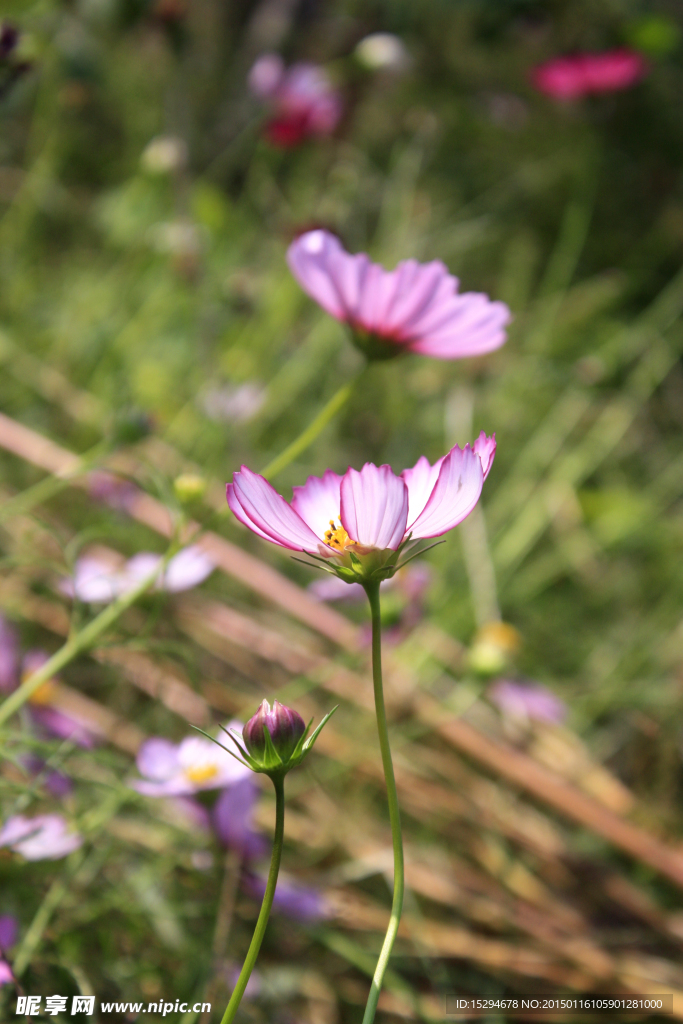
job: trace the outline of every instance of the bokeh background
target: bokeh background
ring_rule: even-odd
[[[478,510],[385,595],[388,693],[409,864],[406,916],[377,1020],[443,1020],[447,992],[495,998],[523,993],[676,993],[675,1014],[683,1017],[681,787],[683,464],[683,271],[683,37],[680,5],[666,0],[363,0],[5,0],[0,63],[0,529],[2,641],[9,691],[27,650],[53,651],[100,607],[63,591],[84,553],[116,564],[141,552],[164,552],[170,523],[185,514],[228,542],[202,587],[148,596],[127,613],[96,650],[70,664],[53,687],[2,727],[1,815],[60,813],[85,842],[67,857],[31,860],[7,843],[0,851],[0,913],[18,922],[6,952],[26,993],[94,993],[99,1001],[212,1000],[213,1015],[171,1014],[183,1024],[219,1021],[253,927],[275,805],[268,785],[228,807],[228,827],[216,827],[216,791],[202,791],[192,806],[135,792],[135,753],[150,735],[180,742],[192,729],[251,715],[263,696],[284,700],[317,719],[338,701],[339,710],[306,766],[290,776],[283,896],[270,927],[241,1019],[286,1024],[345,1024],[359,1019],[390,906],[390,842],[372,712],[365,605],[327,602],[307,589],[316,575],[240,527],[224,507],[224,484],[242,462],[258,471],[291,442],[363,363],[345,331],[306,297],[286,267],[285,249],[298,232],[321,225],[390,268],[400,259],[443,260],[464,287],[509,303],[514,317],[506,346],[490,356],[451,363],[410,356],[370,367],[332,423],[273,481],[285,495],[309,474],[375,461],[401,468],[495,430],[499,450]],[[341,117],[330,133],[272,132],[272,107],[249,90],[249,70],[268,51],[321,66],[340,100]],[[535,86],[534,69],[557,56],[627,47],[643,57],[643,71],[629,87],[561,101]],[[45,709],[77,719],[86,735],[56,736]],[[13,1019],[17,989],[9,979],[0,989],[6,1019]],[[92,1020],[124,1022],[136,1014],[96,1008]],[[376,32],[394,36],[374,50],[361,42]],[[264,838],[247,849],[235,823]],[[72,467],[69,453],[90,454],[88,467]]]

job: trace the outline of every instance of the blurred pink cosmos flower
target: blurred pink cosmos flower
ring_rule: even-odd
[[[524,683],[506,679],[500,679],[488,690],[488,696],[506,716],[520,720],[534,720],[550,724],[561,724],[566,717],[567,707],[561,699],[539,683]]]
[[[396,477],[389,466],[366,463],[360,472],[350,467],[342,477],[328,469],[321,478],[310,476],[305,485],[296,487],[290,504],[262,477],[243,465],[227,488],[227,500],[230,508],[240,521],[259,536],[280,546],[337,562],[331,568],[343,578],[355,583],[352,567],[360,562],[364,567],[363,572],[379,570],[385,577],[393,575],[399,553],[408,542],[442,535],[460,523],[475,507],[495,454],[495,437],[489,438],[482,432],[472,447],[455,447],[432,466],[424,456],[411,468]]]
[[[20,854],[27,860],[60,859],[82,846],[83,839],[79,834],[68,831],[68,824],[60,814],[44,814],[31,818],[18,814],[9,818],[0,830],[0,847],[5,846]]]
[[[96,738],[89,730],[86,723],[70,714],[66,714],[50,704],[52,685],[49,680],[29,698],[28,708],[30,716],[38,731],[51,737],[68,740],[85,749],[90,749],[96,745]],[[21,680],[25,680],[41,668],[49,659],[49,655],[41,649],[35,649],[26,652],[21,665]]]
[[[501,347],[506,340],[505,327],[511,318],[508,307],[503,302],[493,302],[483,293],[458,293],[459,282],[439,260],[423,265],[414,260],[403,261],[391,272],[372,262],[366,254],[351,255],[344,250],[338,238],[326,230],[320,229],[301,234],[289,247],[287,259],[291,271],[305,292],[335,318],[350,325],[357,345],[372,359],[389,358],[407,351],[446,360],[482,355]]]
[[[61,591],[86,603],[108,603],[135,587],[161,563],[162,556],[146,552],[141,552],[116,569],[97,556],[85,555],[76,561],[73,578],[62,582]],[[189,546],[170,559],[163,575],[156,585],[156,589],[173,593],[193,588],[203,582],[215,568],[214,562],[196,546]]]
[[[151,797],[186,796],[202,790],[227,787],[250,775],[250,770],[234,758],[221,746],[200,736],[186,737],[178,746],[161,737],[151,738],[143,743],[137,755],[137,767],[144,779],[132,781],[131,785],[137,792]],[[241,729],[243,723],[231,722],[231,727]]]
[[[294,146],[309,137],[330,135],[335,129],[340,119],[343,108],[340,95],[332,85],[324,69],[312,63],[295,63],[287,70],[281,57],[273,52],[261,56],[252,67],[248,79],[249,86],[253,94],[270,105],[273,114],[265,130],[269,141],[275,145],[284,148]]]
[[[647,65],[640,53],[626,47],[598,53],[583,53],[553,59],[535,68],[532,73],[532,82],[539,91],[557,100],[575,100],[591,94],[608,93],[627,89],[642,79],[647,71]]]

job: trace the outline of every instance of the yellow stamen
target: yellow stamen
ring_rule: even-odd
[[[218,771],[217,765],[212,764],[208,764],[202,766],[192,767],[185,770],[185,774],[190,781],[197,784],[200,784],[214,778]]]
[[[49,705],[53,702],[55,688],[53,680],[46,680],[29,698],[29,703],[37,705]],[[32,673],[28,673],[22,677],[22,682],[29,678]]]
[[[354,543],[350,539],[348,534],[342,525],[336,526],[334,520],[329,521],[331,529],[324,534],[324,539],[327,545],[338,551],[343,552],[346,548]]]

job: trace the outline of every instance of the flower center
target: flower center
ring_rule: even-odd
[[[351,541],[347,532],[341,525],[336,526],[334,520],[329,521],[331,529],[325,532],[324,539],[326,544],[336,550],[343,552],[346,548],[354,543]]]
[[[29,703],[36,705],[50,705],[54,699],[55,686],[53,680],[46,680],[29,698]],[[26,673],[22,678],[22,683],[25,679],[30,677],[31,673]]]
[[[200,784],[209,780],[216,776],[218,769],[215,764],[207,764],[185,769],[185,775],[190,781],[196,784]]]

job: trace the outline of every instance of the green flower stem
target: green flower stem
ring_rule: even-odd
[[[284,833],[285,800],[284,793],[284,774],[271,776],[275,788],[276,798],[276,818],[274,840],[270,868],[261,908],[254,932],[243,966],[222,1020],[220,1024],[230,1024],[234,1019],[250,977],[258,955],[266,929],[275,893],[280,864]]]
[[[348,400],[353,390],[355,379],[340,388],[330,399],[324,407],[302,433],[262,470],[261,475],[268,479],[274,476],[287,466],[315,440],[325,427]]]
[[[372,624],[372,656],[374,695],[380,747],[387,791],[394,857],[394,888],[390,920],[374,974],[362,1024],[373,1024],[384,976],[398,930],[404,897],[404,861],[398,797],[389,742],[383,691],[381,656],[381,628],[379,582],[363,584],[371,606]]]
[[[42,685],[60,671],[78,655],[92,646],[106,630],[116,622],[120,616],[142,596],[155,581],[163,570],[168,558],[169,552],[160,565],[134,588],[110,604],[94,619],[75,634],[39,669],[35,672],[0,705],[0,726],[4,724]]]

